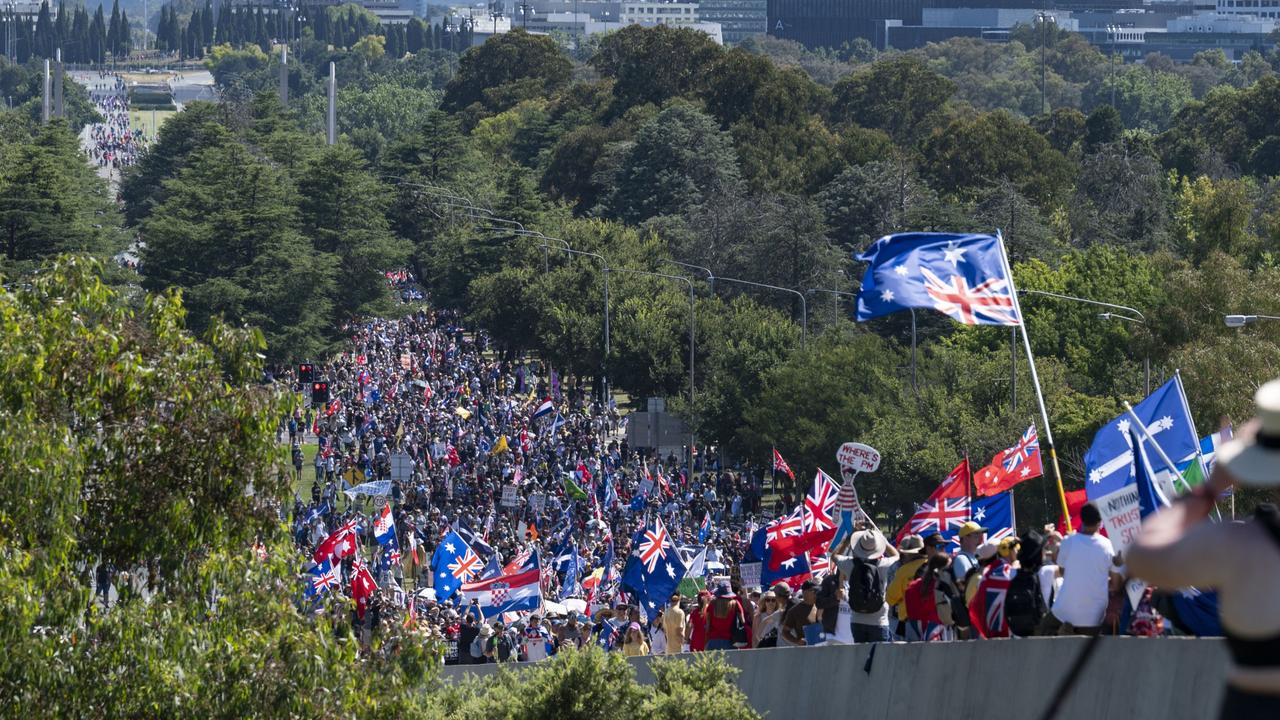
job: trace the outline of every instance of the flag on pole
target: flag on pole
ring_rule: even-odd
[[[704,518],[699,527],[698,536],[698,542],[701,544],[705,544],[710,534],[712,524],[709,510],[705,513]]]
[[[481,570],[482,560],[466,542],[455,531],[451,531],[444,536],[434,553],[431,564],[431,569],[434,575],[434,583],[438,602],[445,602],[454,595],[462,584],[471,580]]]
[[[864,321],[906,309],[934,309],[963,324],[974,325],[1019,325],[1020,321],[1011,281],[1006,272],[1001,241],[997,237],[983,234],[921,233],[892,234],[881,238],[855,259],[868,263],[857,299],[857,321]]]
[[[586,500],[590,497],[578,484],[574,482],[573,477],[568,473],[563,474],[563,483],[566,496],[575,500]]]
[[[794,473],[775,447],[772,451],[773,453],[773,470],[784,473],[793,481],[796,479]]]
[[[967,458],[954,468],[902,528],[896,537],[895,544],[900,543],[907,534],[918,534],[923,536],[935,533],[945,534],[949,531],[956,531],[969,519],[969,496],[968,492],[969,464]]]
[[[647,616],[652,617],[663,607],[686,573],[686,567],[660,518],[655,518],[637,531],[632,543],[633,552],[628,558],[622,577],[622,585],[635,594]]]
[[[827,474],[819,469],[814,479],[812,488],[806,495],[799,509],[800,523],[799,534],[780,536],[770,543],[771,555],[771,569],[776,570],[783,561],[803,554],[829,542],[836,532],[835,521],[831,514],[837,499],[839,488]]]
[[[304,595],[309,598],[328,592],[330,588],[336,587],[340,584],[331,561],[325,560],[312,568],[309,572],[309,583]]]
[[[974,476],[974,494],[988,496],[1002,492],[1023,481],[1042,476],[1043,471],[1036,428],[1033,423],[1024,433],[1016,445],[1005,450],[993,457],[991,464],[979,470]]]
[[[526,612],[536,610],[542,605],[541,578],[541,569],[536,567],[473,583],[466,583],[461,586],[461,593],[464,604],[468,604],[475,599],[485,620],[509,612]]]
[[[547,398],[535,409],[531,417],[532,421],[546,416],[555,411],[554,405],[551,399]]]

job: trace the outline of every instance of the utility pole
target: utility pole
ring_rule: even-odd
[[[55,73],[53,77],[54,109],[54,116],[61,118],[65,118],[65,113],[63,89],[63,72],[62,49],[58,48],[56,51]]]
[[[281,49],[279,87],[279,97],[281,105],[287,108],[289,100],[288,93],[288,45],[283,45]]]
[[[51,106],[51,64],[49,59],[44,59],[43,64],[42,103],[42,124],[48,124],[50,120]]]
[[[336,64],[332,61],[329,66],[328,95],[328,126],[327,145],[336,145]]]

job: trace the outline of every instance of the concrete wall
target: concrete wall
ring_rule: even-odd
[[[1085,646],[1085,638],[1033,638],[1018,640],[783,648],[725,653],[731,664],[742,670],[737,682],[758,711],[770,718],[1039,718],[1060,680]],[[1174,639],[1104,638],[1056,718],[1106,719],[1157,718],[1216,718],[1229,659],[1224,641],[1213,639]],[[497,670],[495,665],[447,667],[444,675],[452,680],[467,674],[487,675]],[[640,682],[653,682],[646,658],[632,658]]]

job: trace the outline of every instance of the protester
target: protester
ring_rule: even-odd
[[[713,593],[714,599],[706,616],[706,650],[725,650],[732,649],[739,643],[748,644],[745,613],[737,595],[727,582],[719,585]]]
[[[644,638],[643,631],[639,623],[631,622],[628,626],[622,649],[624,655],[630,657],[648,655],[650,651],[649,645]]]
[[[817,622],[818,616],[816,601],[819,584],[811,579],[804,581],[801,587],[801,600],[788,609],[781,623],[780,637],[781,641],[780,645],[795,646],[803,646],[807,645],[805,628]]]
[[[1215,500],[1235,485],[1269,490],[1275,502],[1275,488],[1280,487],[1280,381],[1273,379],[1256,392],[1257,417],[1240,429],[1235,439],[1218,449],[1215,468],[1204,485],[1147,518],[1127,556],[1128,569],[1136,576],[1157,585],[1171,587],[1211,587],[1218,588],[1222,627],[1235,664],[1227,676],[1227,688],[1220,712],[1221,719],[1246,720],[1280,717],[1280,606],[1275,599],[1280,596],[1280,513],[1272,502],[1260,505],[1253,519],[1239,523],[1209,523]]]
[[[889,631],[888,610],[885,595],[891,574],[899,559],[898,551],[890,545],[878,530],[871,529],[856,532],[851,540],[853,559],[839,570],[847,573],[849,580],[848,598],[852,613],[854,642],[887,642],[892,639]]]
[[[762,595],[761,600],[756,610],[752,625],[756,641],[755,648],[778,647],[780,624],[785,613],[789,591],[785,584],[780,584],[781,590],[775,588]]]
[[[661,628],[664,635],[665,645],[665,654],[672,655],[681,652],[686,632],[686,616],[681,607],[682,598],[678,593],[674,593],[669,599],[668,605],[661,616]]]
[[[1109,539],[1100,535],[1102,516],[1096,505],[1087,502],[1081,509],[1081,531],[1064,538],[1058,550],[1058,573],[1063,581],[1050,612],[1046,615],[1037,634],[1043,635],[1094,635],[1098,633],[1108,604],[1109,590],[1114,572],[1115,551]]]

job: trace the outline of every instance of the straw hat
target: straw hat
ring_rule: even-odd
[[[1271,487],[1280,485],[1280,380],[1273,380],[1259,387],[1255,395],[1257,410],[1256,419],[1245,425],[1237,437],[1220,448],[1216,454],[1216,463],[1226,469],[1239,484],[1260,487]]]
[[[879,533],[874,530],[865,530],[854,534],[852,538],[852,551],[855,557],[864,560],[875,560],[882,556],[887,546],[885,538]]]

